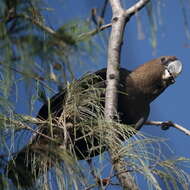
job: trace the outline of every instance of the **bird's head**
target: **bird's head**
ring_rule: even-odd
[[[164,67],[164,71],[162,75],[163,82],[165,83],[165,86],[169,86],[171,84],[175,83],[175,80],[177,76],[181,73],[182,69],[182,65],[181,61],[180,61],[174,56],[164,56],[160,58],[161,65],[165,66]]]
[[[180,60],[179,60],[174,56],[163,56],[156,59],[154,59],[140,66],[132,72],[131,72],[130,76],[130,80],[132,80],[134,85],[136,86],[141,95],[143,95],[148,102],[152,101],[158,96],[170,85],[174,83],[177,76],[181,73],[182,69],[182,64]]]

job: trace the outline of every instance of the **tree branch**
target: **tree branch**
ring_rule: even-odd
[[[117,113],[116,114],[117,104],[117,86],[119,78],[119,72],[120,56],[121,48],[123,37],[125,25],[126,24],[125,19],[126,19],[124,15],[123,14],[123,9],[121,8],[120,1],[118,0],[110,0],[110,3],[113,11],[112,24],[112,28],[109,40],[108,49],[108,53],[107,74],[107,85],[106,92],[105,113],[105,117],[107,121],[109,120],[111,121]]]
[[[149,0],[141,0],[130,8],[126,10],[122,8],[120,0],[110,0],[110,4],[112,9],[113,14],[112,21],[112,28],[109,40],[108,49],[107,77],[107,82],[105,102],[105,118],[108,123],[113,121],[114,117],[117,117],[117,89],[119,78],[119,71],[121,47],[122,45],[125,26],[129,18],[138,11],[144,7]],[[117,146],[113,148],[112,145],[116,139],[112,138],[109,138],[111,131],[108,131],[106,139],[109,151],[113,166],[122,187],[127,190],[138,190],[138,187],[130,173],[126,172],[122,173],[123,169],[127,167],[123,158],[115,159],[115,155],[119,147]]]
[[[21,17],[25,18],[25,19],[30,21],[43,30],[48,33],[55,36],[56,35],[56,31],[49,27],[43,24],[43,23],[36,19],[34,19],[31,17],[27,15],[18,15]]]
[[[171,121],[148,121],[144,124],[146,125],[150,125],[161,126],[163,130],[166,130],[170,128],[171,127],[175,128],[179,130],[189,136],[190,136],[190,130],[187,129],[178,124],[174,123]]]
[[[104,2],[100,15],[99,27],[100,25],[101,27],[105,14],[108,3],[108,0],[104,0]]]
[[[61,40],[59,35],[57,35],[57,32],[51,28],[45,25],[41,22],[30,17],[26,15],[17,15],[20,17],[26,18],[25,19],[30,21],[44,31],[53,36],[60,39]],[[99,27],[91,31],[84,33],[80,34],[77,38],[78,42],[79,41],[92,36],[107,28],[111,27],[112,24],[110,23],[108,24],[106,24]]]
[[[135,4],[126,10],[125,9],[125,14],[127,17],[131,17],[132,16],[137,12],[141,10],[150,0],[141,0],[139,1]]]
[[[112,26],[112,23],[107,24],[103,25],[102,26],[95,29],[91,31],[84,33],[80,34],[77,38],[79,41],[89,37],[93,36],[101,31],[103,31],[103,30]]]

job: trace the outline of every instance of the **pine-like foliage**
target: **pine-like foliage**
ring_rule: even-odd
[[[162,152],[165,140],[138,133],[130,126],[119,124],[118,122],[108,123],[104,120],[104,110],[101,103],[103,99],[102,94],[104,90],[92,84],[96,77],[88,74],[80,80],[74,80],[73,67],[73,56],[75,61],[82,62],[80,57],[85,55],[92,56],[92,47],[98,49],[98,45],[94,43],[94,39],[90,36],[84,33],[90,30],[90,22],[78,20],[61,26],[57,29],[53,29],[47,25],[43,12],[50,10],[39,0],[2,0],[0,3],[0,47],[1,51],[0,56],[0,189],[4,190],[21,189],[23,185],[28,189],[87,189],[85,190],[96,188],[103,189],[120,184],[116,179],[117,174],[113,173],[112,162],[105,150],[110,149],[115,151],[115,159],[124,158],[126,162],[126,168],[123,168],[123,172],[129,172],[134,175],[138,179],[142,177],[149,185],[150,189],[161,190],[164,183],[164,189],[183,189],[188,190],[190,182],[189,175],[185,171],[184,166],[189,164],[189,160],[185,158],[167,159]],[[53,95],[57,89],[62,89],[66,93],[63,107],[63,111],[59,117],[53,117],[49,114],[48,120],[37,119],[36,116],[38,112],[40,101],[45,102],[49,101],[48,97]],[[74,145],[78,142],[86,142],[86,147],[89,151],[89,155],[84,155],[84,161],[79,161],[77,155],[81,150],[77,150]],[[22,152],[26,162],[22,162],[15,166],[16,159],[19,152]],[[13,169],[14,180],[12,182],[8,176],[9,169]],[[89,157],[94,155],[101,154],[89,163]],[[107,144],[107,138],[115,139],[112,144]],[[20,173],[26,177],[20,180],[18,177]],[[16,170],[20,167],[24,166],[27,170]],[[31,170],[31,176],[28,176],[27,169]],[[101,178],[108,177],[107,181]],[[29,112],[26,106],[29,104]]]

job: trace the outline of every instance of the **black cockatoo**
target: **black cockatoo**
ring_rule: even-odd
[[[129,71],[123,68],[120,69],[120,78],[118,86],[118,106],[117,110],[119,118],[118,121],[123,124],[132,125],[134,126],[136,130],[140,129],[147,119],[149,114],[150,108],[150,103],[164,91],[167,87],[175,82],[176,77],[180,74],[182,69],[182,65],[180,61],[174,56],[162,56],[162,57],[152,60],[140,66],[133,71]],[[43,150],[43,146],[47,146],[48,140],[41,137],[35,137],[30,145],[29,145],[22,150],[15,156],[14,161],[9,161],[8,168],[8,177],[12,179],[15,184],[20,183],[21,186],[26,185],[30,186],[34,181],[32,179],[33,175],[32,173],[31,158],[35,151],[36,144],[38,144]],[[61,117],[65,104],[65,99],[68,93],[66,89],[54,96],[50,99],[50,103],[44,104],[40,110],[37,117],[44,120],[48,120],[50,112],[52,118],[57,117]],[[89,149],[86,147],[92,146],[82,138],[80,139],[81,134],[79,130],[76,135],[80,140],[73,143],[75,152],[78,159],[83,159],[86,157],[91,157],[98,154],[97,152],[93,153],[88,153]],[[95,75],[98,76],[94,81],[93,79],[92,85],[96,85],[104,89],[106,88],[106,68],[95,72]],[[47,129],[42,128],[41,133],[48,134]],[[71,139],[74,141],[74,136],[70,135]],[[104,100],[100,103],[104,106]],[[101,96],[105,96],[105,89],[104,92]],[[69,122],[73,123],[72,122],[72,117]],[[84,86],[84,88],[88,88],[88,86]]]

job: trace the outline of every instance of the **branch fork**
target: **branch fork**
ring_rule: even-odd
[[[112,21],[112,26],[108,47],[108,52],[107,75],[107,83],[105,101],[105,117],[106,121],[110,122],[110,124],[117,113],[117,89],[119,77],[120,58],[121,48],[123,41],[125,26],[130,17],[143,8],[149,1],[150,0],[140,0],[135,4],[133,6],[126,10],[123,9],[120,0],[109,0],[112,10],[113,14]],[[135,182],[134,178],[129,174],[131,173],[124,172],[126,173],[121,173],[121,172],[126,165],[124,159],[121,158],[114,162],[115,155],[115,151],[111,148],[110,147],[108,152],[109,152],[115,172],[118,174],[117,176],[122,187],[127,190],[137,190],[139,189]],[[113,144],[114,139],[110,139],[107,143],[111,145],[112,144]],[[119,147],[115,147],[116,150]]]

